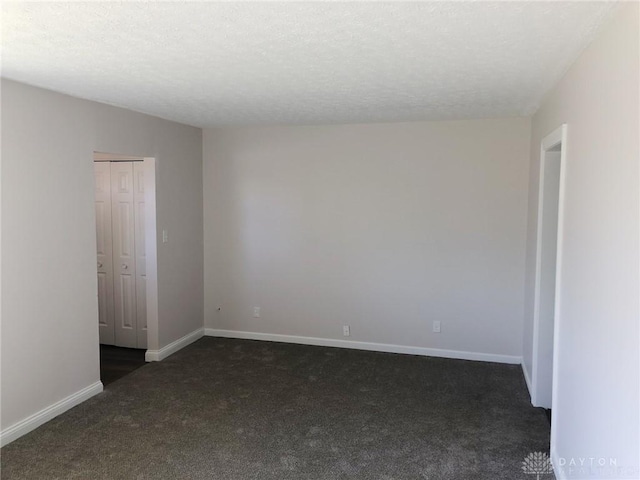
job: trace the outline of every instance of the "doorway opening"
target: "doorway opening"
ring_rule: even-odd
[[[157,336],[157,295],[155,231],[155,159],[149,158],[98,152],[94,152],[97,273],[98,287],[98,322],[101,380],[105,386],[145,364],[145,351]]]
[[[566,163],[566,124],[562,126],[544,138],[541,143],[538,212],[536,264],[533,335],[532,390],[532,405],[546,409],[551,422],[552,442],[554,437],[554,418],[551,412],[553,408],[557,379],[555,370],[556,365],[559,325],[559,308],[560,304],[559,291],[561,275],[561,252],[564,193],[564,182]]]

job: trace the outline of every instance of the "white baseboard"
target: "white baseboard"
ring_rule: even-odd
[[[145,362],[161,361],[176,352],[204,336],[204,328],[199,328],[158,350],[147,350],[145,354]]]
[[[0,432],[0,446],[4,446],[33,430],[52,419],[75,406],[100,393],[103,391],[103,383],[99,381],[51,405],[20,421]]]
[[[531,379],[527,370],[523,361],[521,365],[522,367],[523,373],[525,380],[530,396],[532,404],[533,404],[533,392]]]
[[[205,336],[246,339],[323,346],[383,352],[407,354],[457,359],[492,362],[511,364],[518,364],[522,363],[522,357],[516,356],[438,349],[421,347],[386,344],[323,338],[274,334],[265,333],[205,328]]]

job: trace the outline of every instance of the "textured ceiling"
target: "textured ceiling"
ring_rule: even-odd
[[[4,1],[2,8],[2,77],[89,99],[116,105],[197,126],[252,124],[317,124],[520,116],[534,113],[542,99],[587,44],[615,5],[611,2],[503,2],[339,3],[335,2],[301,3],[208,3],[148,2],[29,3]]]

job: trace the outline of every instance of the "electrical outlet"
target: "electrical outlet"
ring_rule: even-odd
[[[350,336],[350,327],[348,325],[344,325],[346,326],[343,326],[343,336],[347,337]]]
[[[433,332],[436,333],[440,333],[441,331],[441,322],[439,321],[434,321],[433,324]]]
[[[260,318],[260,307],[254,307],[253,312],[253,317],[256,318]]]

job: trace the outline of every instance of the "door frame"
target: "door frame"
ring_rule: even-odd
[[[145,196],[145,241],[147,289],[146,294],[147,326],[147,346],[145,358],[149,362],[149,351],[159,349],[158,297],[157,238],[156,175],[156,158],[93,151],[92,163],[98,161],[142,161],[144,166]],[[96,328],[98,328],[98,322],[96,318]],[[95,218],[93,227],[95,230]],[[97,346],[99,350],[99,341]]]
[[[156,161],[155,157],[144,157],[143,162],[144,167],[145,189],[145,212],[149,212],[145,215],[145,243],[146,265],[146,280],[147,288],[146,297],[147,329],[147,352],[144,359],[147,359],[149,350],[159,350],[158,294],[157,242],[156,176]]]
[[[539,383],[538,372],[540,341],[539,335],[541,318],[540,313],[540,308],[542,265],[542,241],[543,223],[546,154],[560,144],[560,169],[558,203],[558,222],[557,229],[556,252],[555,293],[554,304],[553,329],[552,405],[552,409],[557,404],[558,386],[558,350],[561,331],[560,327],[561,321],[560,311],[561,305],[561,291],[563,239],[566,173],[567,167],[567,125],[563,124],[542,139],[540,150],[540,160],[538,202],[536,256],[535,273],[533,329],[532,370],[532,385],[531,398],[533,406],[538,406],[538,395]],[[556,416],[552,414],[551,435],[551,450],[553,450],[555,435]]]

